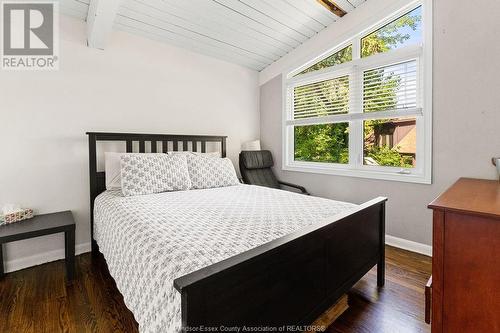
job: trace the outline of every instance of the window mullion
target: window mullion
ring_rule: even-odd
[[[362,145],[363,137],[362,120],[351,120],[349,124],[349,159],[350,163],[354,168],[358,168],[362,163]],[[353,71],[350,78],[350,102],[349,113],[354,114],[359,114],[363,112],[362,107],[362,73],[358,65],[353,66]],[[353,46],[353,60],[360,59],[360,39],[357,35],[353,40],[352,44]]]
[[[358,120],[351,120],[349,123],[349,163],[354,168],[358,168],[362,163],[362,121]],[[361,78],[359,66],[355,65],[353,67],[353,71],[350,77],[350,102],[349,113],[354,114],[362,113],[361,104],[362,99],[361,82]],[[352,41],[352,56],[354,62],[360,59],[361,47],[360,36],[355,36]]]
[[[287,95],[284,101],[285,105],[285,113],[283,117],[285,121],[283,123],[284,127],[283,132],[283,138],[284,144],[283,148],[285,153],[284,152],[284,157],[285,165],[287,165],[294,160],[294,125],[290,126],[285,123],[289,120],[293,120],[293,107],[294,93],[294,89],[285,85],[282,91]]]

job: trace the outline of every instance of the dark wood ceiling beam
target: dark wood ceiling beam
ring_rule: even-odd
[[[340,17],[343,17],[347,12],[345,11],[341,8],[334,2],[331,0],[315,0],[331,12],[336,15]]]

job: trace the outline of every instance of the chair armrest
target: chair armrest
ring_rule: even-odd
[[[299,185],[294,184],[282,181],[278,181],[279,184],[282,185],[294,188],[300,190],[302,194],[309,195],[310,195],[304,187]]]

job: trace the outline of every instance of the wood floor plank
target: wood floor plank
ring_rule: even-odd
[[[63,261],[56,261],[45,267],[47,265],[42,265],[36,266],[28,270],[33,274],[29,274],[30,281],[27,281],[28,286],[37,286],[33,288],[30,297],[32,297],[34,302],[50,301],[66,296],[65,279],[65,266]]]
[[[10,325],[7,329],[12,332],[27,333],[35,332],[34,331],[33,311],[36,304],[33,304],[33,300],[31,296],[33,292],[32,288],[27,282],[33,279],[24,279],[16,282],[20,287],[16,293],[15,297],[11,301],[9,316],[10,317],[8,321]],[[28,272],[25,274],[32,274],[32,272]]]
[[[35,332],[45,333],[60,332],[70,332],[70,326],[71,324],[66,302],[66,298],[62,297],[58,299],[53,299],[38,303],[33,313],[34,319],[34,326]]]
[[[120,332],[133,333],[138,332],[137,324],[132,313],[127,309],[102,257],[86,254],[76,257],[76,278],[70,282],[65,280],[64,261],[58,261],[7,274],[0,282],[0,332],[69,332]],[[431,272],[431,258],[387,246],[386,251],[386,285],[382,288],[376,287],[376,269],[371,270],[349,293],[349,308],[327,329],[328,333],[341,332],[345,333],[356,332],[430,332],[430,326],[424,323],[424,287]]]
[[[15,322],[13,316],[6,314],[12,314],[18,301],[24,285],[23,280],[19,281],[15,279],[5,278],[3,282],[0,282],[0,324],[0,332],[8,332],[11,328],[15,326]]]
[[[431,258],[422,255],[386,246],[386,285],[382,288],[376,288],[376,269],[371,270],[349,293],[349,309],[342,314],[328,330],[329,333],[338,332],[348,333],[353,332],[396,332],[430,332],[430,326],[424,323],[424,290],[425,284],[431,273]]]

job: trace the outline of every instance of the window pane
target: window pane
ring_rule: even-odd
[[[302,86],[294,87],[294,111],[293,113],[294,119],[308,118],[338,114],[348,113],[349,107],[349,77],[346,76],[333,79],[317,82]]]
[[[417,143],[416,132],[416,118],[401,118],[395,119],[372,120],[364,121],[364,157],[363,159],[364,165],[374,165],[413,168],[416,164],[416,147]]]
[[[364,112],[369,112],[393,110],[401,110],[415,108],[417,107],[417,62],[415,60],[407,62],[388,66],[365,71],[363,74],[363,108]]]
[[[348,164],[348,122],[345,123],[325,124],[317,125],[295,126],[294,131],[294,159],[297,161],[323,162]]]
[[[422,32],[421,17],[422,19],[421,6],[390,23],[376,31],[361,39],[361,56],[365,57],[395,49],[405,46],[414,44],[418,44],[422,42]]]
[[[352,61],[352,47],[351,45],[343,49],[320,61],[312,66],[297,74],[295,76],[311,72],[325,68],[330,67],[347,62]]]

